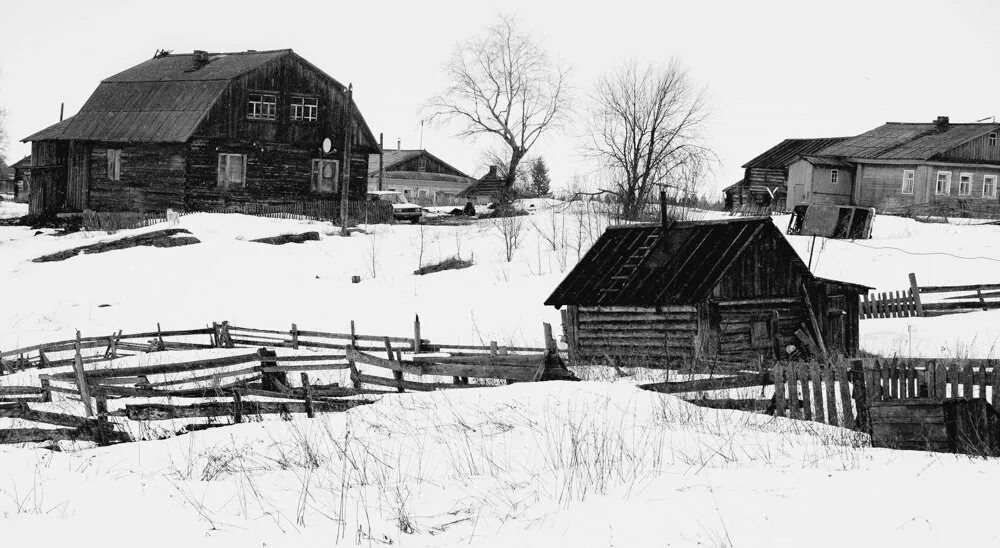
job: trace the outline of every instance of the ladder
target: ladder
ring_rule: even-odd
[[[608,287],[601,289],[602,297],[610,297],[622,290],[635,273],[638,268],[645,260],[659,239],[661,234],[661,228],[656,228],[645,237],[642,242],[622,264],[618,268],[610,278],[611,282]]]

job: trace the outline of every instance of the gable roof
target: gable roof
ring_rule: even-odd
[[[45,140],[85,140],[119,142],[186,142],[194,134],[202,120],[229,85],[232,80],[286,55],[293,55],[340,87],[339,83],[289,49],[208,54],[208,64],[193,70],[193,54],[171,54],[153,58],[103,80],[76,115],[25,138],[23,142]],[[377,143],[367,124],[363,123],[369,143]],[[355,103],[354,114],[363,121]]]
[[[705,221],[677,221],[664,228],[657,224],[640,224],[609,227],[546,301],[545,305],[560,306],[568,304],[590,306],[602,305],[615,306],[689,305],[705,300],[728,270],[744,252],[749,242],[764,235],[776,237],[778,244],[787,247],[787,256],[812,277],[807,267],[769,217],[744,217]],[[628,274],[621,273],[621,264],[635,254],[644,255],[643,246],[651,248],[641,263]],[[617,283],[613,276],[628,275],[619,291],[606,291]],[[829,280],[824,281],[860,288],[865,286]],[[653,237],[657,239],[650,247],[646,240]]]
[[[390,171],[403,171],[394,169],[401,164],[421,155],[426,156],[441,164],[446,168],[454,172],[451,175],[471,180],[472,178],[428,151],[424,149],[393,149],[393,150],[383,150],[383,167],[387,177]],[[378,154],[372,154],[369,158],[369,176],[378,176]],[[429,173],[428,175],[436,176],[447,174]]]
[[[467,198],[481,196],[485,196],[497,199],[506,191],[506,187],[504,179],[500,178],[497,172],[496,166],[492,166],[488,172],[478,180],[474,182],[465,189],[457,194],[458,197]]]
[[[786,139],[749,161],[741,167],[745,169],[750,168],[782,169],[800,156],[813,153],[847,139],[847,137],[831,138]]]
[[[31,155],[28,155],[11,165],[10,167],[15,168],[21,168],[30,167],[31,161]]]
[[[832,145],[816,152],[817,156],[835,157],[874,160],[929,160],[938,155],[978,137],[997,130],[1000,125],[993,123],[951,123],[941,129],[934,123],[908,123],[888,122],[882,126]]]

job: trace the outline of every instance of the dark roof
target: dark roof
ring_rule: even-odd
[[[996,131],[1000,125],[993,123],[950,123],[942,130],[934,123],[904,123],[890,122],[872,130],[832,145],[816,152],[818,156],[879,160],[927,160],[989,132]]]
[[[805,272],[807,268],[769,217],[739,217],[707,221],[684,221],[672,223],[664,230],[660,225],[642,224],[609,227],[546,301],[546,305],[560,306],[568,304],[590,306],[602,305],[617,306],[688,305],[703,301],[743,252],[750,241],[769,230],[784,245],[789,247],[788,254]],[[622,263],[634,255],[644,256],[638,268],[622,270]],[[615,276],[628,276],[618,291],[606,291],[616,285]],[[651,246],[648,240],[654,237],[655,241]],[[863,288],[855,284],[843,284]]]
[[[124,142],[186,142],[193,134],[210,109],[230,84],[231,80],[286,55],[294,55],[342,88],[339,83],[288,49],[258,52],[208,53],[208,63],[193,71],[193,54],[172,54],[153,58],[103,80],[76,115],[26,138],[24,142],[55,139]],[[366,124],[362,122],[370,145],[377,148],[377,142]],[[354,104],[355,116],[364,121]]]
[[[816,166],[848,169],[855,167],[851,163],[841,159],[832,157],[825,157],[819,156],[807,155],[800,158]]]
[[[30,167],[31,163],[31,155],[28,155],[11,165],[10,167],[15,168],[21,168]]]
[[[388,178],[388,172],[393,171],[395,167],[415,157],[424,155],[438,162],[447,168],[455,172],[455,175],[469,180],[473,179],[463,172],[445,162],[435,155],[424,149],[395,149],[395,150],[383,150],[383,168]],[[378,154],[372,154],[369,158],[369,176],[378,176]],[[440,174],[430,174],[435,176]]]
[[[744,179],[740,179],[740,180],[724,188],[723,191],[724,193],[729,191],[734,190],[741,186],[745,186],[745,182]]]
[[[473,183],[468,187],[459,193],[458,197],[469,197],[484,196],[496,198],[503,194],[506,189],[505,181],[497,175],[497,171],[494,165],[483,177]]]
[[[470,178],[441,173],[413,171],[393,171],[384,173],[385,180],[397,179],[401,179],[417,181],[443,181],[467,184],[473,184],[474,180]],[[370,174],[370,177],[377,178],[377,169],[374,174]]]
[[[810,154],[847,139],[846,137],[831,138],[793,139],[786,139],[749,161],[741,167],[746,168],[759,168],[782,169],[802,155]]]

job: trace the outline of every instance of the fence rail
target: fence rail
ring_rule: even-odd
[[[863,296],[860,308],[860,319],[911,317],[929,317],[980,310],[1000,309],[1000,284],[980,284],[945,286],[918,286],[915,274],[911,273],[909,277],[910,289],[885,292],[876,292]],[[941,297],[941,302],[926,302],[922,295],[950,293],[955,295]]]

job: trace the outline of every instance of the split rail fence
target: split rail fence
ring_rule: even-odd
[[[527,382],[557,379],[575,380],[561,359],[549,325],[544,323],[545,348],[499,346],[495,341],[487,345],[436,344],[420,337],[420,318],[415,319],[413,338],[356,334],[352,321],[349,334],[299,330],[294,323],[288,331],[232,326],[227,322],[215,323],[211,328],[92,337],[33,346],[1,353],[7,357],[16,356],[17,369],[40,367],[39,386],[0,386],[0,418],[13,418],[61,428],[24,428],[0,430],[0,444],[68,439],[93,441],[102,444],[130,440],[124,421],[154,421],[172,419],[229,417],[236,423],[267,414],[307,414],[343,411],[372,402],[371,397],[391,393],[480,386],[504,382]],[[256,351],[220,357],[140,366],[109,367],[109,361],[124,355],[170,349],[238,348],[256,347]],[[84,416],[44,411],[30,403],[51,403],[55,397],[81,403]],[[309,375],[338,370],[347,370],[350,386],[317,383]],[[164,398],[206,400],[187,405],[158,403]],[[211,343],[167,340],[208,334]],[[314,349],[280,356],[269,348]],[[73,370],[48,373],[44,370],[71,364]],[[47,356],[70,350],[71,358],[51,359]],[[188,425],[187,430],[209,427],[205,423]],[[86,349],[98,349],[97,355],[83,356]],[[146,343],[132,342],[150,337]]]
[[[882,292],[874,292],[863,296],[860,308],[860,319],[911,317],[930,317],[979,310],[987,310],[1000,308],[1000,284],[982,284],[943,286],[919,286],[914,273],[909,274],[910,289]],[[925,302],[923,295],[954,294],[941,298],[942,302]]]

